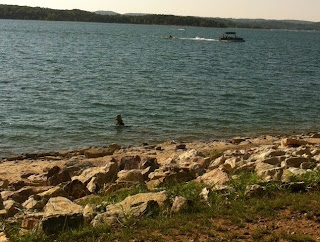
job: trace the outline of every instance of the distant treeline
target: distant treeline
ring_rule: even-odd
[[[218,18],[206,18],[185,16],[163,15],[158,15],[154,14],[150,15],[135,16],[127,15],[102,15],[91,12],[74,9],[75,10],[57,10],[45,8],[8,5],[0,5],[0,19],[38,20],[55,21],[67,21],[90,22],[113,23],[145,24],[156,25],[173,25],[188,26],[209,27],[232,28],[248,28],[271,29],[311,30],[320,30],[320,23],[293,23],[286,21],[251,21],[241,21]]]

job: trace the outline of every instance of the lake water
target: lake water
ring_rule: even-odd
[[[268,133],[302,132],[320,129],[320,32],[269,31],[265,30],[235,29],[239,35],[245,39],[246,43],[223,43],[216,40],[227,29],[188,27],[184,30],[175,26],[151,26],[116,24],[0,20],[0,156],[9,156],[14,154],[67,149],[96,145],[101,146],[116,142],[122,145],[137,144],[144,142],[153,143],[166,140],[218,139],[241,135],[256,135]],[[115,127],[115,118],[117,114],[122,114],[125,124],[130,127],[120,129]],[[171,34],[175,39],[166,39]]]

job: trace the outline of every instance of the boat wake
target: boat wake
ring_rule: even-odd
[[[182,40],[186,40],[201,41],[206,41],[211,42],[220,41],[217,39],[210,39],[199,37],[198,36],[194,38],[178,38],[178,39]]]

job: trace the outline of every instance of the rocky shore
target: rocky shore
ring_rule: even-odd
[[[298,135],[264,136],[252,138],[246,137],[237,137],[230,140],[206,142],[179,143],[172,141],[156,145],[145,144],[134,147],[125,147],[115,144],[104,147],[95,147],[70,151],[51,152],[39,154],[28,154],[0,159],[0,241],[10,241],[10,236],[7,232],[7,228],[12,225],[19,226],[21,236],[31,231],[39,230],[48,235],[57,233],[67,229],[80,227],[85,224],[95,227],[109,225],[120,224],[129,217],[140,218],[151,212],[165,207],[170,208],[170,213],[174,214],[183,209],[188,209],[192,204],[188,199],[181,196],[172,197],[166,192],[166,187],[173,184],[195,183],[203,186],[200,196],[205,204],[211,193],[232,191],[230,180],[242,173],[255,174],[263,181],[246,187],[246,196],[253,196],[258,193],[264,193],[267,182],[276,182],[279,186],[297,190],[302,189],[320,189],[320,187],[307,187],[300,181],[293,182],[293,177],[298,177],[310,173],[316,173],[320,171],[320,132]],[[95,204],[86,201],[138,185],[144,187],[143,192],[128,196],[120,202]]]

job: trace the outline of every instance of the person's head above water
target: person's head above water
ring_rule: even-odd
[[[115,125],[120,126],[124,126],[124,123],[120,114],[119,113],[116,117],[117,124]]]

